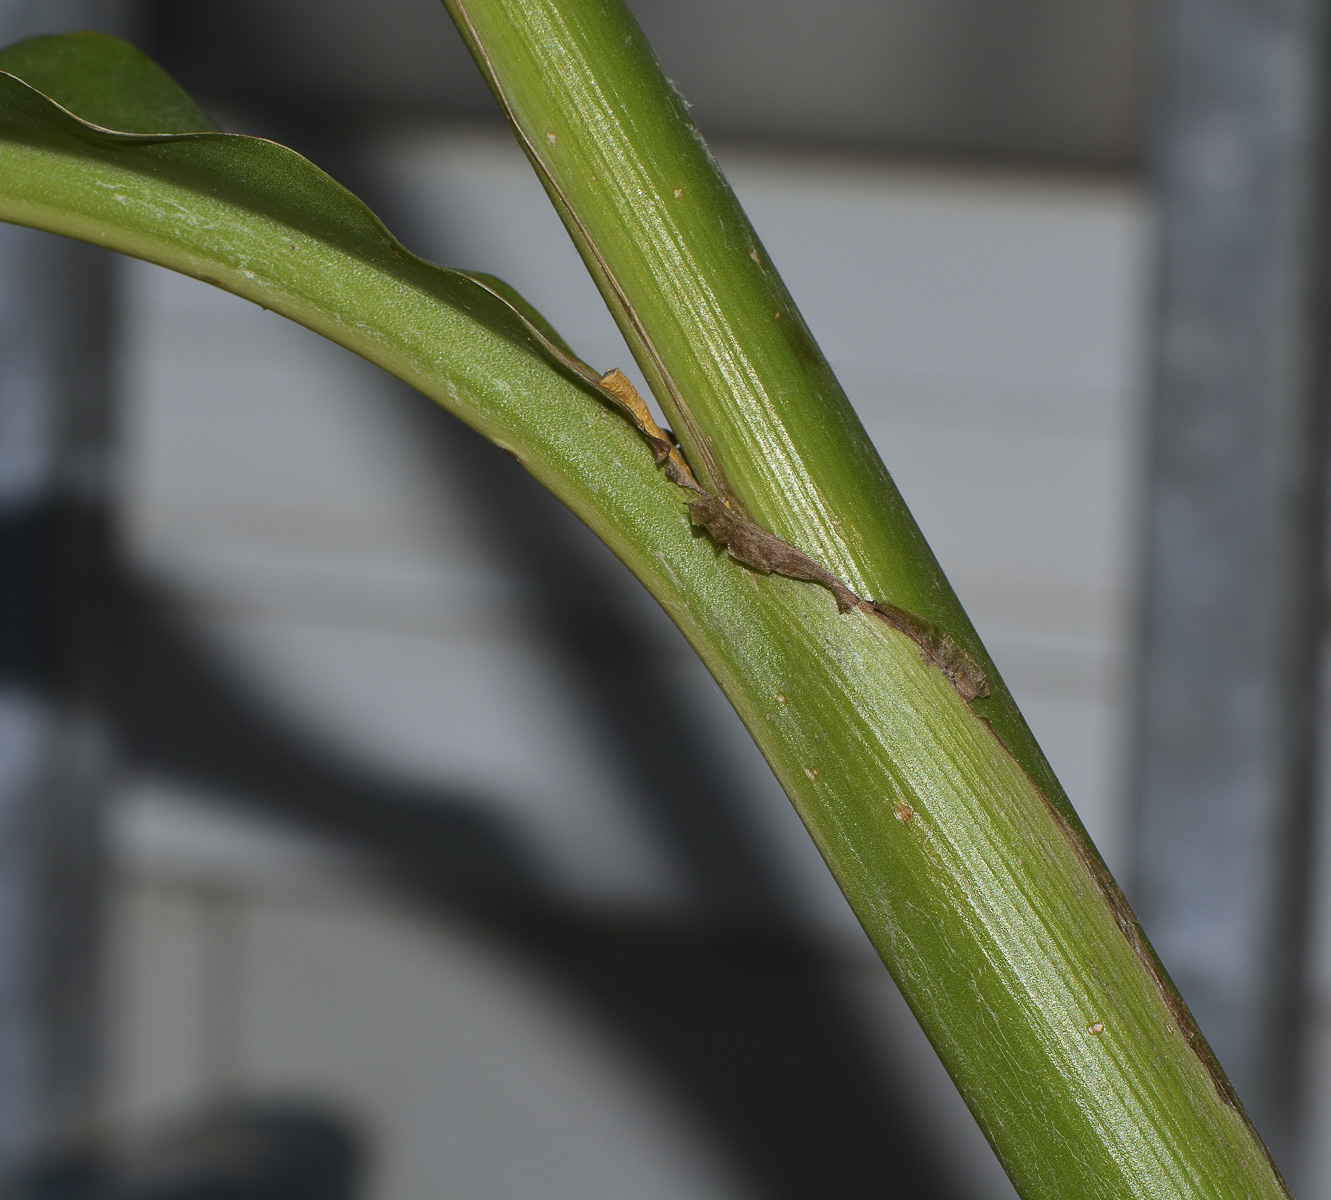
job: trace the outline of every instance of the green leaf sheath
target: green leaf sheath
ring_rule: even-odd
[[[1011,732],[1017,717],[1004,693],[969,706],[913,641],[862,608],[841,615],[824,587],[741,568],[689,524],[689,493],[665,479],[644,440],[596,389],[595,378],[504,285],[432,266],[406,252],[360,202],[298,155],[269,141],[222,134],[155,66],[115,39],[87,34],[28,42],[0,56],[0,218],[97,243],[211,282],[315,329],[413,385],[511,453],[594,530],[652,591],[701,655],[750,729],[1021,1192],[1028,1197],[1261,1197],[1285,1195],[1262,1148],[1146,952],[1035,753]],[[709,212],[720,242],[693,245],[678,287],[662,281],[663,309],[700,302],[696,376],[675,363],[668,321],[633,300],[640,354],[647,334],[694,418],[690,456],[705,437],[724,477],[708,476],[762,521],[847,577],[861,595],[891,600],[936,622],[978,654],[980,648],[791,307],[772,326],[801,367],[777,389],[767,365],[774,351],[757,336],[746,295],[785,297],[770,267],[718,179],[697,174],[672,185]],[[622,26],[629,93],[585,106],[588,123],[616,118],[631,137],[602,128],[604,161],[648,181],[635,141],[656,136],[636,106],[666,104],[674,138],[684,117],[619,8],[596,1],[562,8],[524,0],[520,13],[469,4],[473,39],[488,39],[488,20],[520,47],[522,19],[533,17],[535,66],[490,60],[499,77],[543,79],[552,37],[573,57]],[[566,114],[567,97],[531,127],[566,148],[589,134]],[[754,272],[732,288],[707,264],[737,237]],[[578,222],[624,206],[613,195],[578,199]],[[628,205],[620,242],[666,236],[634,225]],[[603,274],[627,275],[600,232]],[[752,396],[730,394],[730,371],[753,376]],[[563,32],[555,17],[578,12],[588,28]],[[634,288],[647,292],[661,259],[651,258]],[[643,206],[653,214],[683,212],[655,199]],[[559,60],[566,81],[589,68]]]

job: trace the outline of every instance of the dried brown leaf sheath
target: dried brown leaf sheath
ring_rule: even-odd
[[[772,573],[821,584],[833,592],[840,612],[847,612],[859,604],[859,597],[829,571],[801,552],[749,520],[735,513],[716,497],[705,495],[689,504],[689,512],[693,523],[706,529],[716,544],[743,565],[762,573]]]
[[[716,545],[750,570],[816,583],[831,591],[842,614],[856,607],[878,617],[916,642],[926,661],[942,670],[962,697],[969,701],[989,694],[988,680],[977,663],[942,630],[925,619],[887,602],[863,602],[848,586],[815,560],[728,507],[724,501],[702,490],[677,448],[658,425],[632,383],[616,368],[599,378],[600,387],[637,428],[672,481],[699,496],[688,505],[692,523],[706,529]]]
[[[831,590],[842,613],[858,607],[908,636],[919,646],[926,661],[943,671],[961,696],[968,701],[989,695],[989,683],[980,665],[945,632],[927,620],[888,602],[864,602],[832,573],[801,552],[749,520],[731,511],[720,499],[706,494],[688,505],[692,523],[705,528],[716,544],[740,563],[753,570],[817,583]]]
[[[870,606],[873,612],[887,623],[907,635],[919,645],[927,661],[940,668],[949,678],[960,695],[967,701],[988,696],[990,688],[987,678],[977,662],[944,631],[930,622],[909,611],[885,601],[873,601]]]

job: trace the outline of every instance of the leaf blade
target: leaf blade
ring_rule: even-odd
[[[0,70],[25,82],[82,120],[105,129],[134,134],[171,134],[218,131],[218,126],[161,67],[129,43],[99,31],[82,32],[34,37],[0,50]]]

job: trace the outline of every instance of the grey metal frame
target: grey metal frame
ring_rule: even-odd
[[[98,803],[106,785],[108,756],[100,711],[106,605],[104,494],[106,471],[111,260],[104,252],[5,225],[0,228],[0,1179],[37,1152],[76,1139],[93,1121],[98,1007],[97,952],[101,898]],[[93,24],[115,28],[128,13],[122,0],[0,0],[0,46],[35,33]]]
[[[1152,149],[1159,210],[1156,372],[1147,487],[1147,529],[1138,705],[1138,817],[1134,898],[1140,917],[1227,1070],[1279,1155],[1293,1135],[1305,954],[1310,822],[1313,798],[1319,632],[1323,590],[1326,392],[1325,0],[1165,0],[1159,5]]]

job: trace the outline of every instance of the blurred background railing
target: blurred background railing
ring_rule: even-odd
[[[0,1165],[22,1194],[79,1197],[658,1197],[790,1200],[880,1192],[885,1161],[903,1197],[1013,1194],[752,745],[680,637],[599,544],[506,459],[415,395],[315,336],[199,283],[24,231],[0,231]],[[1331,1114],[1331,996],[1319,761],[1325,481],[1324,3],[1241,0],[1010,0],[637,0],[633,7],[694,112],[1096,839],[1304,1198],[1331,1195],[1322,1126]],[[0,1],[3,39],[90,25],[129,33],[233,129],[286,140],[361,193],[419,253],[505,276],[597,367],[630,366],[611,322],[436,0]],[[644,727],[674,749],[670,779],[633,750]]]

